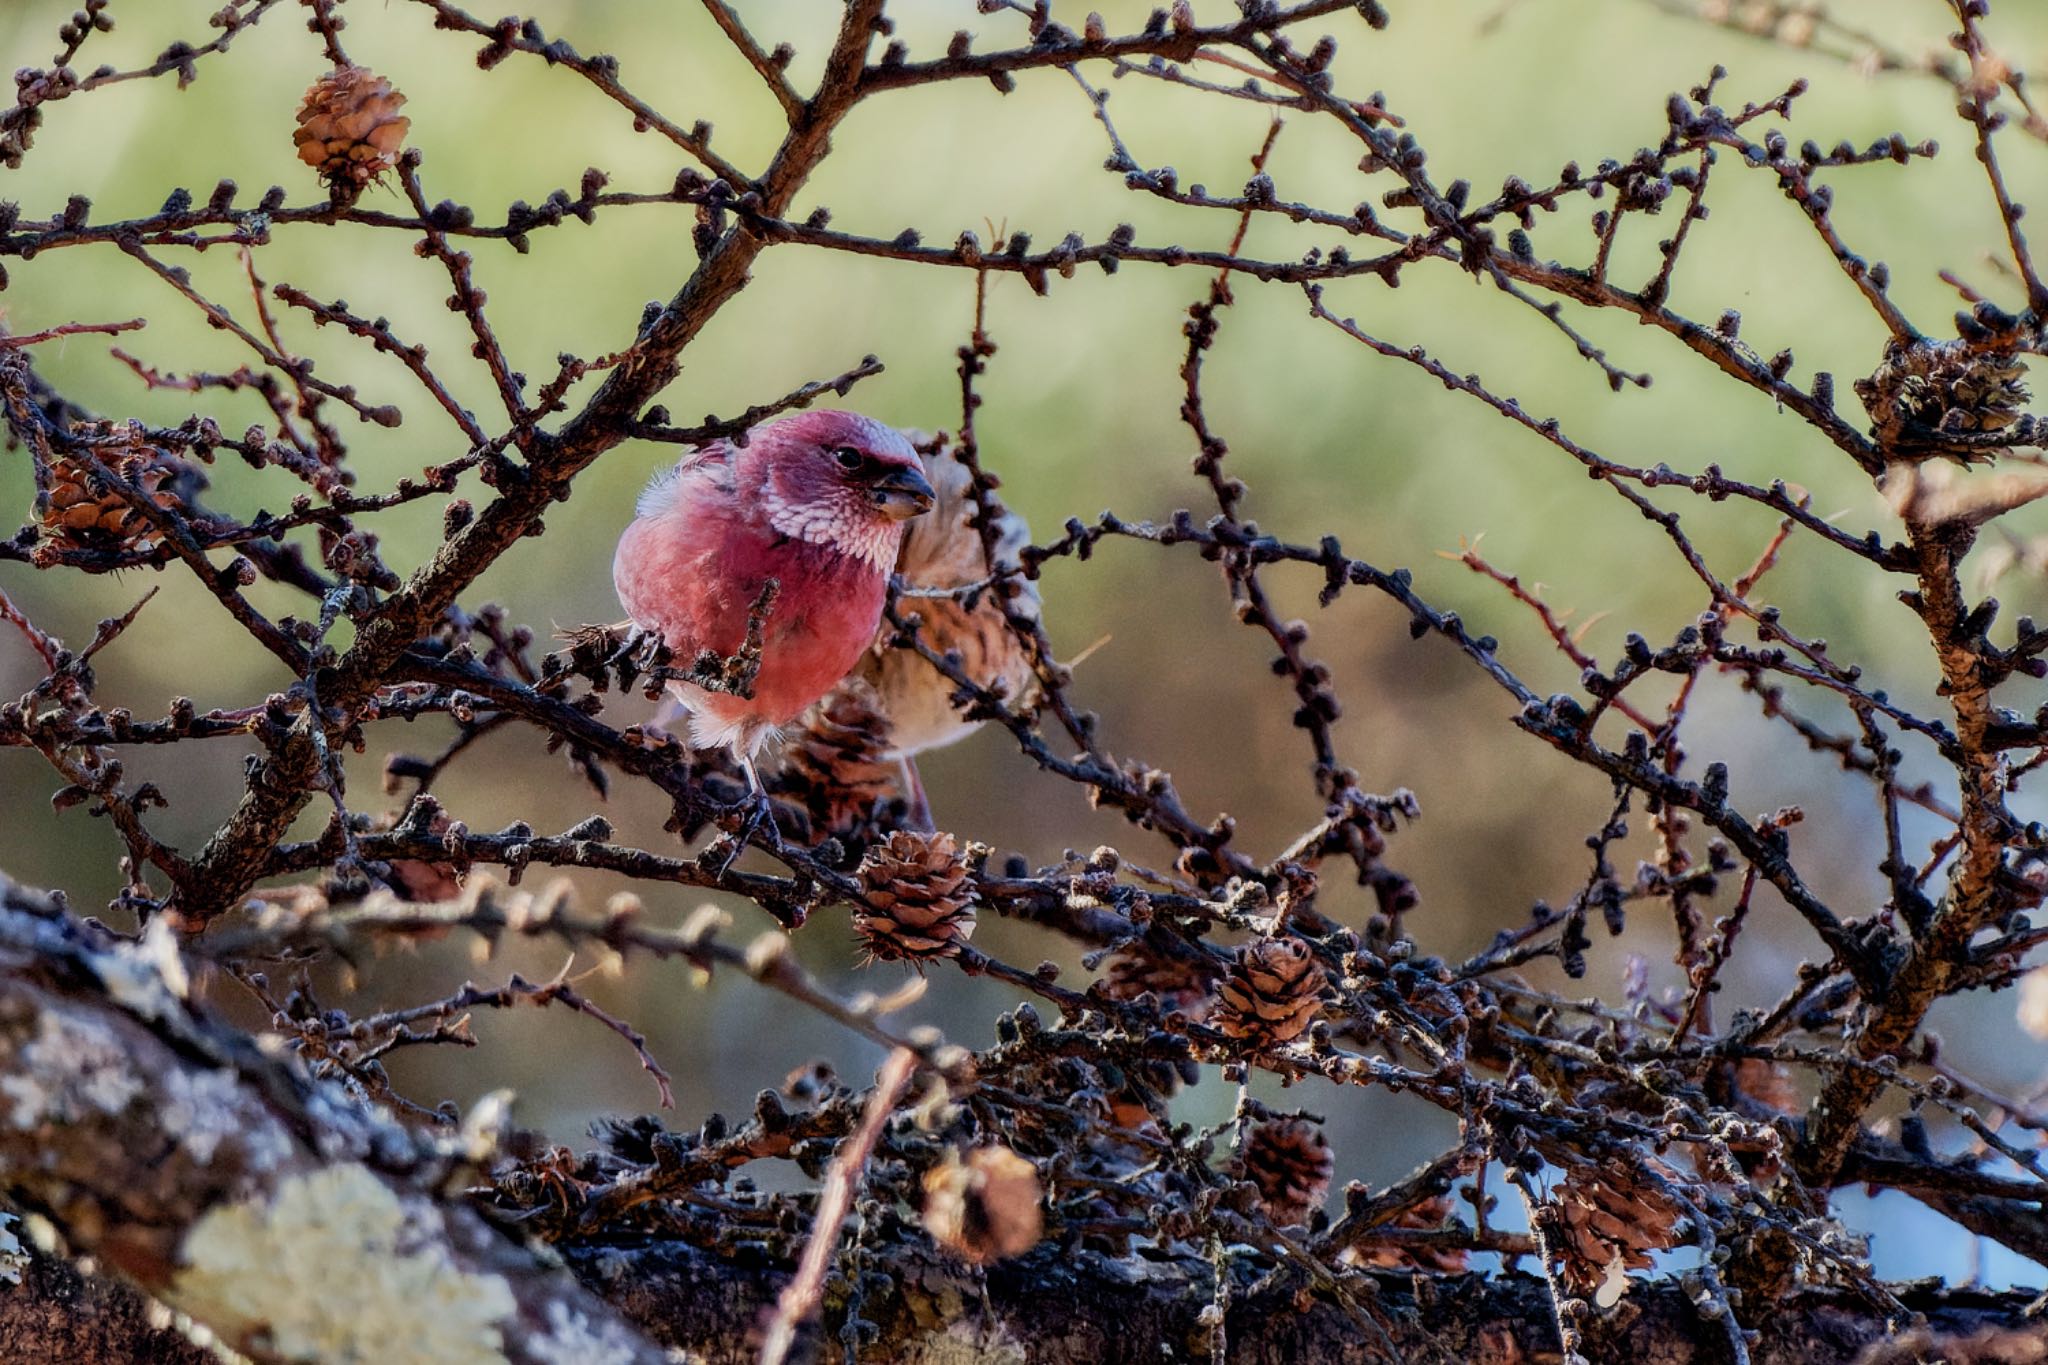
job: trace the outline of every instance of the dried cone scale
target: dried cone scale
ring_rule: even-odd
[[[966,864],[949,833],[925,835],[900,830],[867,852],[857,872],[866,894],[866,907],[854,917],[854,926],[873,960],[918,962],[957,955],[975,924]]]
[[[395,166],[409,127],[409,119],[397,112],[407,101],[386,79],[364,68],[351,66],[337,68],[318,79],[304,94],[298,112],[294,140],[300,160],[316,169],[330,189],[350,195]]]

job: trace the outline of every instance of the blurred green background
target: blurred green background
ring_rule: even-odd
[[[1327,533],[1504,641],[1503,658],[1541,692],[1575,681],[1523,608],[1439,553],[1484,532],[1483,552],[1589,626],[1585,645],[1611,663],[1627,630],[1665,641],[1707,601],[1661,533],[1537,437],[1310,319],[1298,289],[1240,281],[1209,368],[1210,412],[1261,527],[1301,541]],[[1997,223],[1948,87],[1918,75],[1883,76],[1624,0],[1393,0],[1386,33],[1340,17],[1337,89],[1379,92],[1427,148],[1438,185],[1465,177],[1483,199],[1511,172],[1537,184],[1660,139],[1665,96],[1728,66],[1719,100],[1734,108],[1810,76],[1790,136],[1863,144],[1895,131],[1948,144],[1934,163],[1830,172],[1850,245],[1892,266],[1895,298],[1930,332],[1957,306],[1940,268],[2007,295]],[[1316,573],[1270,574],[1268,588],[1309,621],[1348,708],[1337,736],[1371,789],[1413,788],[1425,813],[1388,851],[1423,893],[1411,926],[1426,951],[1460,956],[1582,886],[1609,788],[1512,729],[1508,700],[1438,640],[1411,643],[1400,612],[1360,591],[1319,612]],[[1317,814],[1288,690],[1267,673],[1264,638],[1233,623],[1215,570],[1192,554],[1125,544],[1046,572],[1047,617],[1069,656],[1106,638],[1079,673],[1110,748],[1172,770],[1194,812],[1236,815],[1245,847],[1265,858]],[[1208,514],[1178,410],[1182,315],[1208,276],[1129,264],[1112,277],[1086,267],[1039,299],[1016,277],[993,280],[983,450],[1043,539],[1068,516]],[[1655,387],[1618,394],[1541,317],[1447,267],[1333,287],[1330,305],[1383,338],[1424,346],[1614,459],[1801,484],[1851,531],[1898,529],[1876,492],[1837,450],[1662,336],[1618,316],[1567,314],[1623,367],[1654,373]],[[1041,71],[1007,97],[978,81],[875,98],[852,114],[794,214],[829,205],[835,227],[882,236],[1026,229],[1040,246],[1133,222],[1141,242],[1221,248],[1234,224],[1126,191],[1085,97],[1065,74]],[[228,176],[248,203],[274,182],[303,204],[321,193],[292,151],[292,110],[324,63],[299,7],[280,5],[180,93],[169,80],[129,82],[52,106],[29,158],[0,187],[33,220],[85,193],[97,222],[151,212],[179,185],[201,198]],[[879,353],[889,367],[850,401],[887,421],[930,429],[957,424],[956,354],[972,314],[971,275],[779,246],[692,348],[666,402],[681,421],[740,409]],[[523,56],[481,72],[475,39],[435,32],[423,4],[358,0],[343,7],[350,53],[404,90],[428,196],[471,204],[485,222],[602,167],[616,190],[665,190],[683,161],[578,78]],[[1832,370],[1846,415],[1860,424],[1848,381],[1875,368],[1885,333],[1769,178],[1723,156],[1671,303],[1704,322],[1733,307],[1756,350],[1796,349],[1795,381]],[[563,351],[594,357],[628,343],[644,302],[667,298],[694,265],[685,206],[623,208],[533,235],[531,253],[472,243],[499,335],[537,383]],[[0,588],[69,643],[155,585],[164,591],[99,665],[102,703],[159,715],[178,693],[205,707],[244,705],[290,682],[182,572],[90,578],[3,565]],[[592,991],[641,1026],[677,1080],[680,1123],[736,1108],[813,1056],[865,1078],[874,1053],[741,980],[698,989],[683,970],[640,961]],[[1743,809],[1806,808],[1792,847],[1811,882],[1850,915],[1882,902],[1877,802],[1721,678],[1706,679],[1686,730],[1693,761],[1727,760]],[[482,1054],[415,1050],[393,1066],[404,1091],[427,1103],[513,1086],[523,1120],[570,1141],[593,1116],[649,1107],[653,1091],[617,1037],[568,1012],[519,1010],[476,1019]],[[582,51],[619,53],[624,83],[681,124],[710,119],[722,154],[757,169],[777,141],[777,108],[695,5],[535,0],[532,16]],[[495,402],[437,263],[414,256],[409,233],[287,229],[257,253],[260,272],[391,321],[489,427]],[[610,453],[473,594],[538,629],[615,616],[608,559],[638,487],[671,451],[631,444]],[[1107,841],[1154,864],[1171,855],[985,733],[924,765],[941,825],[1042,862]],[[169,371],[230,369],[250,359],[162,283],[110,247],[9,260],[8,327],[148,317],[123,347]],[[1932,708],[1933,662],[1893,583],[1801,536],[1757,595],[1907,701]],[[1266,110],[1133,77],[1113,82],[1109,111],[1139,162],[1234,193],[1267,126]],[[46,802],[60,783],[31,752],[0,751],[0,868],[94,907],[119,886],[111,830]],[[462,441],[402,369],[353,339],[285,315],[286,338],[326,376],[407,411],[399,431],[345,425],[365,490],[461,453]],[[510,730],[476,749],[438,788],[470,828],[566,828],[595,805],[531,732]],[[1285,1098],[1328,1114],[1341,1177],[1386,1181],[1442,1147],[1450,1121],[1416,1102],[1309,1087]],[[196,847],[239,793],[244,746],[217,741],[121,755],[174,798],[153,824],[171,844]],[[1280,193],[1342,211],[1392,189],[1335,126],[1292,115],[1270,167]],[[482,965],[451,943],[370,965],[355,1003],[402,1004],[562,964],[555,950],[510,950]],[[2006,1091],[2035,1086],[2043,1060],[2001,996],[1944,1007],[1948,1058]],[[42,373],[94,410],[174,422],[190,399],[146,391],[93,336],[38,349]],[[1816,943],[1774,897],[1764,899],[1729,976],[1723,1008],[1775,997]],[[203,43],[214,0],[123,6],[77,64],[140,66],[177,38]],[[1660,492],[1712,566],[1732,578],[1772,534],[1767,512]],[[1023,20],[956,0],[891,5],[914,56],[936,55],[960,26],[986,46],[1024,42]],[[1618,1000],[1631,954],[1660,993],[1680,986],[1659,912],[1645,907],[1572,990]],[[838,7],[819,0],[748,0],[739,7],[764,42],[792,41],[799,86],[815,78]],[[942,970],[913,1015],[979,1045],[1010,993]],[[1940,49],[1946,7],[1920,0],[1858,0],[1855,21],[1911,54]],[[803,961],[845,990],[896,985],[897,968],[859,970],[841,921],[827,914],[796,939]],[[8,66],[46,64],[69,3],[11,0],[0,12]],[[1964,1272],[1969,1240],[1954,1231],[1915,1247],[1878,1209],[1880,1267],[1893,1273]],[[352,802],[376,809],[384,753],[438,749],[444,725],[385,726],[353,766]],[[432,499],[372,522],[401,574],[432,552],[440,508]],[[217,507],[281,509],[301,486],[227,462],[212,470]],[[1029,928],[985,920],[975,942],[1026,966],[1050,956],[1080,980],[1077,951]],[[214,299],[251,317],[236,254],[164,251]],[[1538,251],[1574,263],[1591,258],[1590,205],[1581,197],[1538,226]],[[606,810],[624,841],[664,848],[659,802],[623,781]],[[2017,66],[2048,53],[2048,14],[2013,5],[1991,32]],[[1647,281],[1671,214],[1624,225],[1614,275]],[[1336,238],[1261,219],[1246,250],[1284,258]],[[17,637],[0,632],[0,693],[26,691],[40,671]],[[2016,194],[2039,197],[2045,149],[2005,139]],[[269,417],[254,396],[209,394],[204,407],[229,431]],[[28,462],[0,457],[0,506],[28,513]],[[1181,1101],[1192,1120],[1227,1114],[1232,1092],[1212,1080]],[[2042,609],[2042,584],[2021,572],[1999,583],[2009,610]],[[680,917],[696,897],[647,887],[652,913]],[[1650,846],[1641,817],[1615,860],[1625,876]],[[1332,886],[1325,906],[1355,924],[1366,898]],[[1110,26],[1142,24],[1148,5],[1103,1]],[[1847,730],[1846,713],[1816,696],[1805,712]],[[307,610],[280,590],[256,589],[272,612]],[[2042,513],[2008,518],[2021,539],[2043,529]],[[618,888],[596,876],[577,879],[589,902]],[[391,188],[365,204],[403,210]]]

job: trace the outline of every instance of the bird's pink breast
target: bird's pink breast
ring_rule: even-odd
[[[764,631],[762,661],[750,698],[693,690],[685,699],[699,719],[720,727],[778,727],[791,721],[850,671],[874,636],[886,590],[886,575],[860,559],[823,546],[784,537],[730,502],[680,498],[672,509],[635,521],[621,537],[613,575],[622,604],[641,627],[659,631],[683,667],[703,648],[729,656],[743,647],[750,605],[770,576],[778,580],[780,590]]]

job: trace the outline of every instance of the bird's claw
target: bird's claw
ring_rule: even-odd
[[[737,828],[726,834],[713,846],[724,845],[724,851],[717,866],[715,875],[723,879],[758,834],[763,835],[766,848],[779,855],[785,848],[774,814],[772,802],[766,792],[757,787],[729,810],[728,814],[737,816],[740,822]]]

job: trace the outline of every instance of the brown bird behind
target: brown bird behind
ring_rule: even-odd
[[[894,646],[895,630],[885,618],[869,651],[841,687],[856,689],[884,721],[883,757],[898,763],[912,828],[932,829],[929,806],[913,759],[917,754],[957,742],[981,726],[951,701],[956,686],[915,650]],[[951,455],[943,440],[922,459],[937,502],[927,514],[907,525],[895,573],[911,588],[959,588],[986,580],[992,572],[980,534],[970,522],[976,510],[969,470]],[[1007,623],[1002,596],[993,589],[978,596],[972,610],[955,598],[902,598],[898,611],[919,616],[921,638],[938,653],[957,652],[966,675],[1001,692],[1011,707],[1030,701],[1037,681],[1027,645]],[[1006,508],[996,523],[993,569],[1015,569],[1031,535],[1022,517]],[[1020,577],[1010,607],[1035,622],[1042,607],[1037,583]],[[809,727],[820,713],[815,707],[803,723]]]
[[[995,565],[988,564],[980,535],[970,522],[975,510],[969,471],[942,446],[924,457],[926,473],[938,499],[929,514],[907,527],[895,572],[911,588],[959,588],[987,579],[994,570],[1018,568],[1021,552],[1030,542],[1029,528],[1019,514],[1006,508],[996,523]],[[913,650],[892,647],[895,631],[885,622],[857,674],[875,693],[890,724],[891,757],[904,758],[956,742],[980,727],[951,702],[954,684]],[[1013,706],[1033,693],[1036,678],[1025,642],[1007,624],[1001,595],[993,590],[979,596],[972,611],[955,598],[904,599],[898,610],[919,615],[923,640],[940,653],[957,651],[968,676],[1000,690]],[[1009,601],[1020,614],[1037,621],[1041,610],[1038,584],[1018,577],[1019,593]]]

